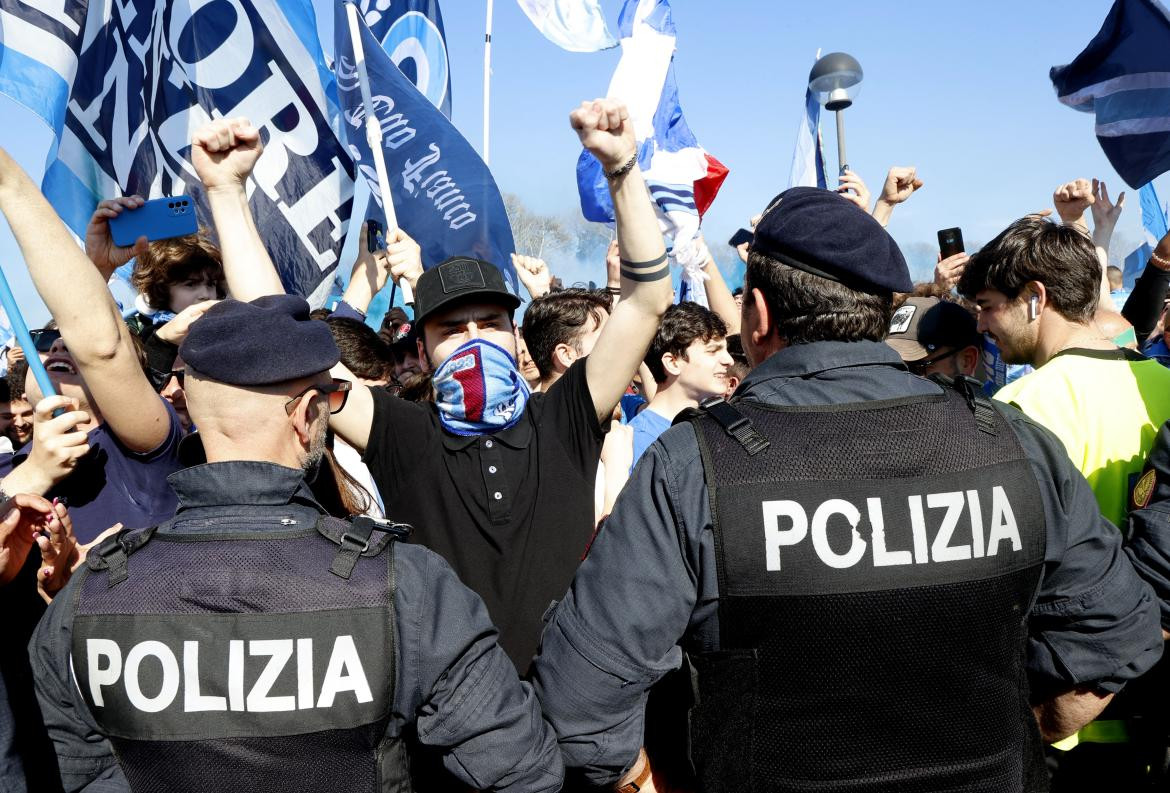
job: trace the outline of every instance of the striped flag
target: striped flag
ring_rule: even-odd
[[[1094,113],[1096,117],[1096,135],[1106,155],[1119,175],[1135,190],[1170,169],[1170,14],[1158,0],[1116,0],[1097,35],[1069,65],[1051,68],[1050,76],[1061,102],[1077,110]]]
[[[676,34],[668,0],[627,0],[618,19],[623,53],[610,84],[607,96],[622,100],[627,106],[639,146],[639,164],[649,184],[663,231],[671,240],[671,258],[684,269],[683,290],[694,301],[706,304],[703,269],[707,254],[697,240],[701,218],[714,199],[729,170],[701,147],[682,113],[673,64]],[[577,163],[578,187],[585,219],[598,222],[613,222],[613,209],[601,166],[588,151],[583,151]]]

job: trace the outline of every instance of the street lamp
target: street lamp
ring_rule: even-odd
[[[840,173],[844,174],[848,167],[845,150],[845,139],[843,117],[843,111],[850,106],[860,90],[859,85],[863,78],[862,68],[856,59],[844,52],[833,52],[819,58],[809,74],[809,89],[816,95],[819,102],[827,109],[835,112],[836,116],[838,155]]]

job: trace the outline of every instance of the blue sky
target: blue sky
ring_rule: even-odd
[[[1076,0],[1059,5],[1020,2],[946,3],[907,0],[899,3],[738,0],[672,0],[679,42],[675,61],[682,108],[701,144],[730,168],[730,175],[704,222],[710,242],[724,262],[730,258],[724,240],[785,186],[808,73],[818,49],[848,51],[860,61],[866,73],[859,99],[847,113],[849,160],[876,195],[889,165],[916,165],[926,186],[895,212],[890,229],[921,278],[932,263],[936,229],[959,225],[969,243],[986,241],[1016,217],[1049,205],[1054,186],[1079,176],[1104,178],[1115,194],[1123,188],[1093,136],[1093,119],[1057,103],[1047,69],[1070,61],[1097,32],[1111,3]],[[566,53],[540,36],[513,0],[496,0],[493,36],[491,165],[502,191],[516,193],[539,212],[568,213],[577,207],[574,165],[580,147],[567,121],[568,113],[580,100],[604,95],[619,52]],[[452,69],[453,121],[473,145],[481,144],[484,0],[442,0]],[[39,180],[49,133],[29,113],[0,97],[0,142]],[[32,294],[7,228],[0,230],[0,261],[35,322],[45,316]],[[1141,235],[1136,193],[1130,195],[1117,234],[1138,243]],[[832,116],[826,115],[824,127],[827,161],[835,173],[836,153]],[[600,0],[613,30],[622,0]],[[1170,199],[1170,175],[1156,182],[1162,200]]]

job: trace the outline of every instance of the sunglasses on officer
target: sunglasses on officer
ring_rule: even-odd
[[[929,358],[906,364],[910,372],[919,376],[924,376],[931,365],[956,355],[962,350],[955,349],[933,358]]]
[[[61,337],[60,330],[53,328],[43,328],[28,331],[31,337],[35,348],[39,353],[46,353],[50,352],[54,343]]]
[[[352,387],[352,383],[346,380],[334,379],[332,383],[328,385],[314,384],[307,387],[290,398],[285,404],[286,413],[291,414],[297,401],[306,394],[315,391],[321,396],[328,398],[329,412],[335,414],[341,411],[345,405],[350,391]]]

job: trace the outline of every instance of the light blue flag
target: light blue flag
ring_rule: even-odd
[[[380,48],[364,21],[360,26],[374,111],[382,128],[384,157],[398,223],[421,247],[424,267],[430,268],[455,255],[483,259],[499,267],[514,292],[519,286],[509,255],[514,252],[513,237],[500,193],[487,167],[477,153],[445,116],[411,83]],[[344,2],[335,3],[336,85],[349,152],[359,175],[367,181],[374,201],[369,210],[384,223],[373,155],[365,134],[365,108],[363,104]]]
[[[450,119],[452,102],[450,66],[443,20],[438,0],[360,0],[358,7],[371,32],[398,67],[432,103]]]
[[[597,0],[518,0],[520,7],[536,27],[546,38],[564,49],[575,52],[592,52],[615,47],[619,44],[607,27]]]
[[[1167,233],[1167,214],[1159,201],[1152,181],[1140,188],[1139,195],[1145,241],[1126,257],[1123,266],[1123,283],[1126,291],[1132,291],[1135,283],[1148,262],[1154,248]]]
[[[315,301],[328,288],[346,230],[352,201],[353,177],[348,155],[330,126],[331,108],[322,81],[327,76],[310,0],[233,0],[229,14],[198,0],[121,0],[111,3],[64,0],[48,3],[0,0],[0,92],[31,109],[48,127],[53,137],[41,189],[70,228],[81,236],[99,199],[125,194],[153,197],[187,194],[195,197],[202,226],[211,226],[201,187],[189,160],[191,132],[213,117],[247,116],[261,131],[266,147],[249,182],[250,205],[286,289]]]
[[[806,88],[805,109],[798,129],[788,183],[788,187],[807,186],[825,189],[827,184],[822,142],[819,126],[819,119],[821,106],[815,95]]]

